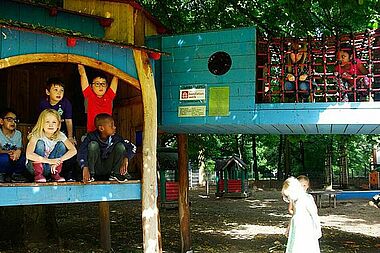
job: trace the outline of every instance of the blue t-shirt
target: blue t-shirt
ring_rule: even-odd
[[[49,98],[42,99],[39,106],[39,113],[46,109],[52,109],[56,110],[60,114],[62,122],[61,123],[61,127],[60,131],[61,131],[67,135],[67,127],[65,121],[65,119],[72,119],[72,106],[70,102],[67,98],[63,97],[63,99],[56,104],[55,105],[51,105],[49,101]]]
[[[22,135],[20,131],[19,130],[15,130],[14,134],[9,138],[4,135],[2,129],[0,129],[0,143],[2,150],[8,150],[6,151],[20,149],[22,148]]]

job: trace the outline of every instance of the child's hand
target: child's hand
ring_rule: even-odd
[[[299,79],[301,81],[305,81],[308,75],[306,74],[304,74],[300,76]]]
[[[59,165],[54,164],[50,166],[51,172],[51,174],[56,174],[58,172],[57,167]]]
[[[16,161],[20,158],[21,154],[21,150],[11,150],[13,151],[9,151],[9,153],[8,153],[10,157],[10,158],[12,161]]]
[[[287,80],[290,81],[295,81],[295,79],[294,75],[290,74],[287,74]]]
[[[85,75],[86,74],[84,66],[82,64],[78,64],[78,71],[80,75]]]
[[[60,165],[62,161],[61,160],[60,158],[55,158],[51,159],[48,159],[48,163],[52,165],[56,165],[56,166]]]
[[[119,171],[120,171],[120,175],[125,175],[127,173],[128,165],[128,158],[124,158],[124,159]]]
[[[89,181],[90,180],[90,176],[89,169],[88,167],[83,167],[83,182],[85,183]]]

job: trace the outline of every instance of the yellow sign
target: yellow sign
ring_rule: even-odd
[[[211,87],[209,90],[209,115],[207,116],[229,116],[229,87]]]
[[[206,106],[179,106],[178,109],[178,117],[202,117],[206,116]]]

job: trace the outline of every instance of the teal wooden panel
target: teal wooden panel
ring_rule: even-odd
[[[23,4],[20,7],[19,12],[20,10],[19,18],[20,16],[19,20],[26,23],[37,24],[46,24],[47,14],[48,16],[48,10],[46,9],[41,8],[37,8],[34,6]]]
[[[69,52],[69,48],[67,47],[66,38],[55,36],[53,38],[53,43],[52,52],[59,53],[67,53]]]
[[[77,39],[76,44],[76,46],[72,47],[67,47],[68,51],[68,53],[72,54],[81,55],[86,55],[85,48],[86,41],[82,39]],[[67,39],[65,42],[67,46]]]
[[[210,32],[193,34],[189,34],[174,36],[169,36],[164,38],[162,46],[163,48],[178,47],[183,47],[197,45],[202,45],[215,44],[215,42],[235,43],[244,42],[250,42],[256,40],[255,28],[240,28],[238,29],[234,29],[214,31]]]
[[[131,49],[126,49],[127,53],[127,60],[126,73],[127,73],[133,77],[137,79],[138,79],[138,76],[136,66],[134,60],[133,53]]]
[[[36,49],[36,53],[48,53],[53,51],[53,36],[45,34],[39,34],[38,37],[38,41]],[[36,39],[37,41],[37,38]]]
[[[77,32],[99,38],[104,38],[104,29],[99,22],[97,17],[90,17],[77,15],[73,13],[58,11],[57,16],[49,16],[49,9],[39,6],[30,5],[27,3],[17,2],[9,0],[3,0],[1,1],[0,15],[0,19],[8,20],[8,19],[30,24],[47,27],[48,26],[65,29],[71,31]]]
[[[0,206],[30,205],[43,204],[72,203],[89,202],[108,201],[131,200],[141,200],[141,183],[139,182],[134,183],[128,182],[129,183],[117,184],[90,184],[86,185],[82,184],[64,185],[18,186],[13,186],[9,187],[3,186],[0,187]]]
[[[20,35],[20,39],[19,54],[27,54],[32,52],[36,52],[37,48],[37,34],[27,33],[21,31],[19,35]]]
[[[196,59],[201,58],[209,58],[214,52],[221,51],[228,51],[228,54],[232,56],[237,56],[246,55],[242,53],[246,51],[246,54],[252,54],[254,50],[255,46],[255,41],[246,41],[245,43],[241,43],[244,41],[240,41],[236,43],[227,42],[229,44],[225,44],[219,43],[221,44],[200,45],[185,47],[177,47],[179,46],[171,47],[165,47],[166,50],[170,51],[171,56],[163,56],[163,62],[171,61],[175,60],[184,62],[190,58]]]
[[[14,56],[19,54],[19,34],[20,32],[16,30],[12,30],[8,28],[2,28],[2,33],[0,37],[1,39],[2,49],[1,54],[1,58],[5,58],[10,56]]]
[[[97,58],[101,61],[109,63],[112,63],[113,57],[112,51],[112,47],[108,45],[99,45],[99,52],[98,50],[99,58]]]
[[[125,49],[118,47],[112,47],[112,61],[113,65],[119,67],[117,68],[122,68],[123,65],[125,67],[127,64],[127,52]]]
[[[0,1],[1,6],[0,11],[0,18],[6,20],[12,19],[18,21],[20,17],[20,6],[16,2],[8,1]]]
[[[209,55],[205,58],[198,58],[190,60],[181,60],[175,59],[175,65],[172,65],[172,68],[166,68],[163,73],[163,75],[174,73],[179,73],[177,74],[183,73],[185,74],[191,72],[199,72],[204,71],[208,69],[208,63]],[[252,72],[252,68],[255,63],[255,55],[244,55],[242,56],[234,56],[231,68],[231,70],[248,69]],[[164,60],[163,64],[167,64],[168,62]]]
[[[88,57],[99,60],[98,55],[98,43],[91,41],[83,41],[84,45],[84,51]]]

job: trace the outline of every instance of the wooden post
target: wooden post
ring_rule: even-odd
[[[180,223],[181,245],[181,253],[189,252],[191,249],[190,224],[190,218],[189,199],[188,194],[189,190],[188,167],[188,157],[187,153],[188,149],[188,140],[186,134],[177,134],[178,146],[178,158],[179,180],[179,213]]]
[[[110,217],[109,206],[109,202],[99,202],[99,208],[100,228],[100,234],[101,248],[105,250],[110,251],[111,249],[111,243],[110,224]]]
[[[157,132],[157,100],[153,73],[150,62],[146,52],[140,51],[134,48],[133,53],[141,88],[143,103],[144,116],[143,135],[143,152],[142,189],[142,216],[143,238],[143,244],[144,252],[151,253],[157,252],[162,253],[162,248],[159,221],[159,213],[157,205],[157,179],[156,154]]]

